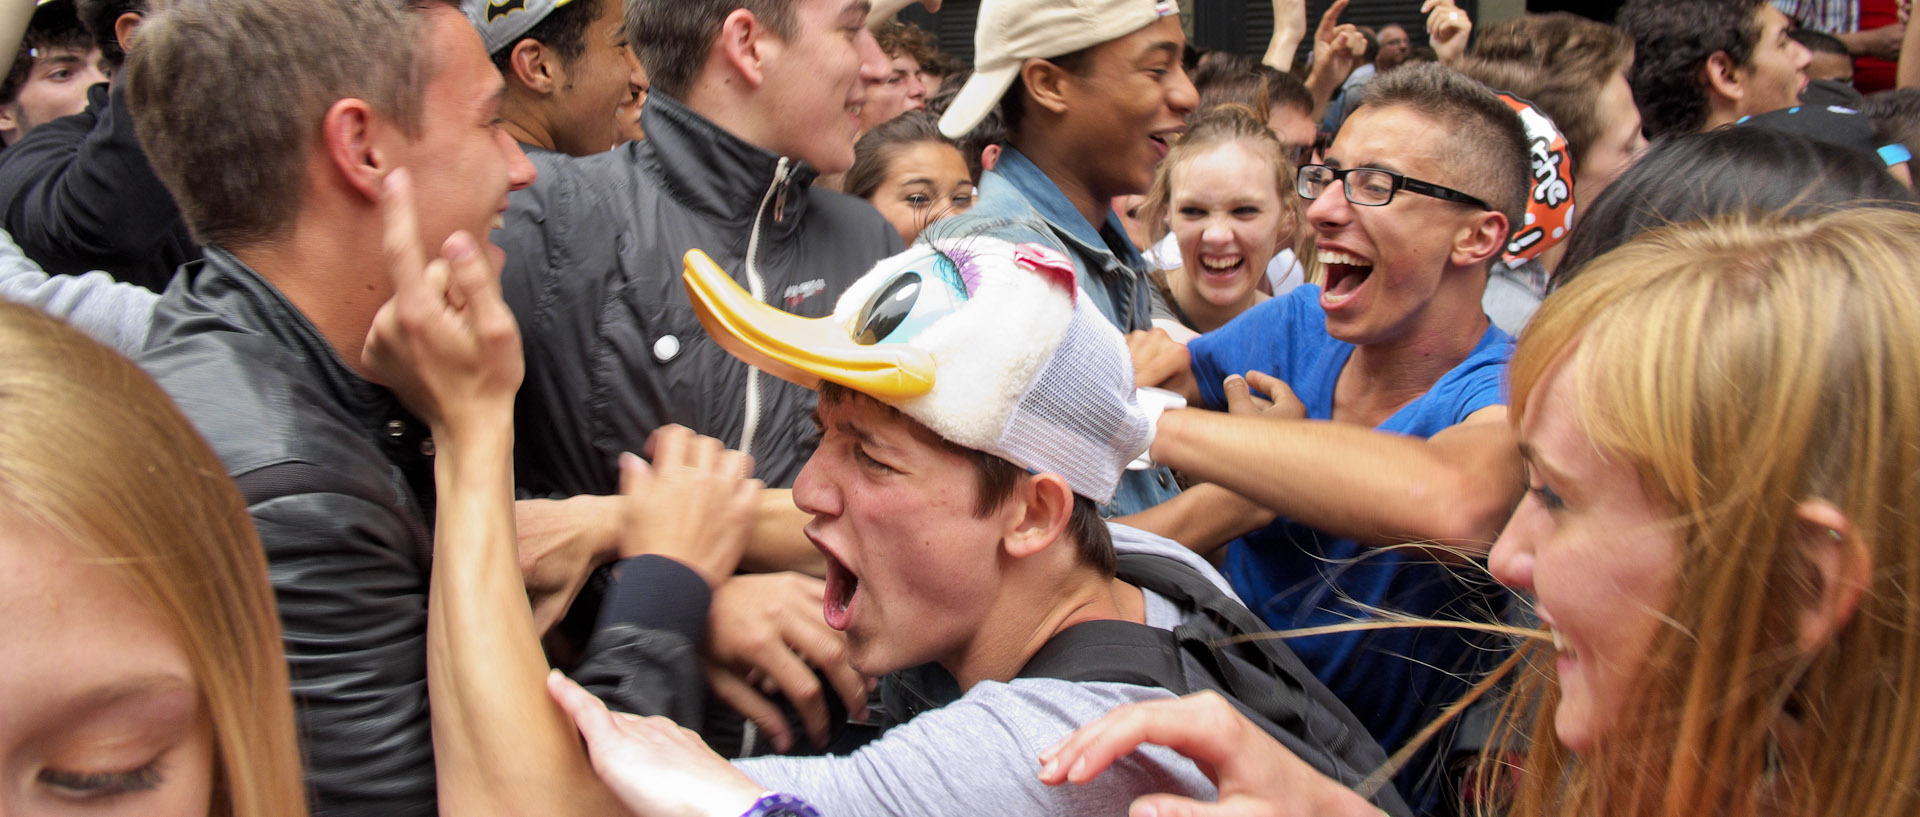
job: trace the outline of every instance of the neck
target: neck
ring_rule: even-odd
[[[1484,289],[1484,270],[1448,269],[1446,276],[1480,276],[1480,286],[1444,287],[1428,305],[1420,323],[1396,339],[1357,346],[1336,381],[1335,420],[1357,422],[1370,427],[1378,425],[1400,407],[1430,390],[1435,382],[1470,356],[1490,326],[1480,302]]]
[[[1048,581],[1004,588],[994,607],[962,654],[939,662],[955,677],[964,692],[982,681],[1011,681],[1048,640],[1071,626],[1087,621],[1112,619],[1144,623],[1144,600],[1140,589],[1080,565],[1064,582],[1056,574]]]
[[[1044,138],[1022,140],[1016,147],[1060,190],[1079,213],[1097,230],[1106,222],[1112,199],[1116,196],[1140,193],[1145,191],[1097,191],[1083,174],[1076,172],[1075,168],[1090,157],[1078,156],[1069,146],[1060,144],[1061,140]]]
[[[269,282],[313,324],[348,366],[363,374],[360,355],[374,316],[391,294],[391,285],[378,241],[341,240],[343,236],[379,235],[380,223],[353,225],[342,223],[324,225],[300,218],[282,237],[230,250],[237,258]]]
[[[551,128],[539,111],[539,106],[510,83],[510,90],[502,103],[500,115],[503,121],[502,126],[517,142],[540,147],[549,150],[559,150]]]
[[[698,79],[682,103],[689,110],[743,141],[777,155],[786,155],[779,146],[778,134],[772,131],[768,119],[755,109],[751,100],[740,87],[728,82],[713,79],[710,72]]]
[[[1721,98],[1710,94],[1708,101],[1708,110],[1706,118],[1702,125],[1698,128],[1698,132],[1712,131],[1737,122],[1740,117],[1736,101]]]

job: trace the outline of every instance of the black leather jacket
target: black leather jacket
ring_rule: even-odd
[[[813,392],[749,369],[711,341],[698,323],[681,282],[682,257],[688,249],[702,249],[747,289],[758,275],[765,301],[796,314],[814,318],[830,314],[840,293],[879,260],[903,248],[897,232],[863,200],[812,186],[815,170],[742,141],[663,93],[654,93],[642,111],[647,138],[598,155],[576,159],[549,151],[528,150],[540,174],[534,185],[512,194],[504,225],[493,237],[508,253],[502,287],[523,328],[528,373],[517,403],[517,484],[539,495],[609,494],[618,491],[617,454],[640,450],[654,428],[676,422],[755,455],[756,475],[775,487],[789,486],[811,451]],[[758,429],[744,440],[749,417]]]
[[[356,374],[301,312],[266,281],[221,248],[208,247],[198,273],[177,278],[161,298],[141,365],[158,380],[209,441],[241,487],[268,558],[308,761],[308,781],[315,815],[434,815],[436,799],[426,676],[427,596],[432,554],[433,471],[428,427],[407,412],[392,393]],[[574,674],[629,711],[668,715],[688,726],[699,725],[705,698],[696,645],[704,619],[672,632],[627,623],[601,632],[587,648],[591,657]]]

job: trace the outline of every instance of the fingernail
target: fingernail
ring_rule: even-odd
[[[1131,810],[1130,817],[1157,817],[1157,809],[1150,803],[1145,803],[1137,806]]]
[[[641,464],[640,458],[631,452],[623,452],[618,456],[618,461],[621,468],[634,468]]]
[[[1044,761],[1051,761],[1056,756],[1059,749],[1058,744],[1048,747],[1039,752],[1038,758]]]
[[[1053,779],[1056,775],[1058,764],[1056,760],[1050,759],[1046,759],[1041,766],[1039,774],[1040,779],[1044,780]]]
[[[1081,779],[1086,767],[1086,759],[1083,757],[1076,760],[1070,768],[1067,777],[1071,780],[1077,780]]]
[[[792,739],[788,736],[784,734],[777,734],[772,737],[772,744],[776,752],[785,753],[791,749],[792,745]]]

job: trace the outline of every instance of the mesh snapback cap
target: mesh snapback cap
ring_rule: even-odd
[[[939,121],[940,131],[949,138],[958,138],[978,125],[996,106],[1015,81],[1026,59],[1058,57],[1118,39],[1179,11],[1176,0],[983,0],[979,9],[975,40],[975,73],[971,75]]]
[[[480,33],[489,56],[512,44],[560,7],[567,5],[572,0],[461,0],[460,5],[462,10]]]
[[[890,405],[952,443],[993,454],[1031,471],[1060,474],[1075,493],[1104,504],[1111,500],[1125,466],[1148,447],[1153,421],[1136,397],[1131,361],[1124,339],[1088,299],[1077,296],[1072,262],[1053,248],[966,235],[920,244],[881,262],[844,292],[830,317],[800,319],[755,299],[698,249],[686,253],[683,279],[693,306],[707,333],[725,350],[758,369],[806,387],[832,381]]]

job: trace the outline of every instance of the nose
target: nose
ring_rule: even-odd
[[[1174,112],[1183,118],[1192,113],[1198,106],[1197,90],[1183,67],[1176,67],[1169,76],[1172,87],[1168,89],[1167,102]]]
[[[863,27],[856,41],[857,47],[861,61],[859,75],[865,84],[873,84],[885,81],[891,75],[891,61],[879,46],[871,31]]]
[[[1790,47],[1792,51],[1792,62],[1797,71],[1804,73],[1804,69],[1811,63],[1811,52],[1809,48],[1797,41],[1790,41]]]
[[[520,190],[532,184],[537,177],[537,171],[516,141],[501,128],[499,135],[504,153],[508,161],[509,190]]]
[[[907,89],[906,94],[908,99],[917,102],[923,102],[927,94],[927,88],[917,72],[909,72],[906,76]]]
[[[1345,196],[1344,181],[1336,180],[1326,186],[1318,197],[1307,202],[1306,217],[1310,225],[1317,230],[1339,226],[1351,220],[1352,206]]]
[[[840,504],[827,473],[828,467],[825,461],[828,456],[824,445],[816,449],[794,481],[792,488],[793,501],[800,510],[818,519],[836,517],[840,512]]]
[[[1228,225],[1217,218],[1210,218],[1201,235],[1202,246],[1213,248],[1223,247],[1232,243],[1235,235]]]
[[[1489,569],[1496,580],[1514,590],[1529,591],[1533,590],[1533,575],[1537,538],[1541,535],[1540,520],[1547,513],[1531,495],[1521,501],[1496,541],[1489,556]]]

